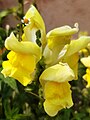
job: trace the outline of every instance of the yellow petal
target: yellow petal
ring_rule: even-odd
[[[47,114],[52,117],[55,117],[53,116],[57,115],[58,111],[62,109],[64,107],[60,106],[56,106],[52,104],[47,100],[45,100],[44,105],[44,109]]]
[[[10,51],[7,56],[7,57],[9,60],[10,64],[12,64],[14,66],[18,66],[19,65],[19,61],[22,61],[18,59],[17,53],[16,53],[12,51]]]
[[[67,63],[69,66],[73,71],[75,75],[75,78],[73,79],[78,79],[78,66],[79,54],[77,53],[73,54],[71,56],[67,57],[63,57],[62,61],[63,63]]]
[[[29,71],[30,72],[34,71],[36,63],[35,62],[35,57],[32,55],[24,54],[16,53],[12,51],[11,50],[7,56],[7,58],[8,58],[10,63],[15,67],[17,66],[18,68],[19,65],[23,67],[23,69],[25,69]]]
[[[45,36],[46,38],[46,32],[44,22],[41,16],[37,10],[32,4],[29,10],[28,10],[25,16],[25,18],[30,19],[30,24],[32,28],[35,28],[41,31],[41,38],[44,45],[46,43],[45,38],[46,40]],[[27,30],[25,32],[26,36],[28,36],[28,33],[26,32]],[[28,24],[26,27],[27,29]]]
[[[26,86],[28,84],[32,82],[32,79],[29,72],[23,69],[22,67],[18,66],[17,68],[13,67],[12,68],[11,75],[10,73],[9,77],[12,77],[19,81],[22,85]]]
[[[45,79],[45,81],[49,81],[62,82],[69,81],[73,79],[74,79],[75,75],[74,77],[74,74],[72,70],[67,64],[60,63],[58,64],[57,64],[44,70],[45,71],[41,74],[40,78],[41,84]]]
[[[27,25],[24,29],[24,34],[26,38],[24,38],[28,41],[30,41],[36,43],[36,33],[38,30],[38,28],[34,26],[32,28],[31,24],[29,25]]]
[[[72,106],[73,104],[71,97],[71,94],[70,85],[67,81],[65,82],[60,83],[56,82],[47,82],[45,85],[44,91],[45,99],[47,99],[53,104],[63,106],[63,108],[66,107]]]
[[[44,48],[43,56],[44,56],[45,62],[48,65],[48,64],[51,64],[54,60],[53,60],[55,57],[54,58],[52,54],[53,54],[52,51],[49,49],[48,46],[46,45],[46,47]],[[53,59],[52,58],[53,58]]]
[[[86,87],[89,88],[90,86],[90,75],[86,74],[83,76],[83,79],[87,81],[87,83]]]
[[[67,46],[64,46],[62,50],[61,50],[59,54],[56,53],[56,52],[49,49],[47,45],[44,50],[43,55],[44,56],[45,62],[47,66],[48,67],[56,64],[60,62],[61,61],[63,61],[61,59],[65,54],[67,50]]]
[[[87,88],[90,87],[90,68],[88,68],[87,70],[86,68],[86,73],[83,77],[83,79],[87,81],[87,87],[86,85]]]
[[[72,40],[70,44],[68,46],[67,51],[64,57],[70,56],[75,53],[78,52],[80,52],[78,51],[84,48],[88,45],[89,42],[90,44],[90,37],[88,36],[81,36],[80,38],[76,40]]]
[[[9,61],[8,59],[8,61],[4,61],[2,64],[3,70],[1,72],[5,77],[9,76],[11,73],[12,66]]]
[[[25,18],[29,19],[33,19],[35,21],[36,25],[44,29],[42,30],[45,30],[45,27],[44,22],[41,16],[37,10],[32,4],[30,8],[25,15]]]
[[[61,26],[63,27],[56,28],[47,33],[48,45],[50,49],[55,49],[56,48],[61,50],[65,44],[69,43],[72,35],[76,33],[77,31],[78,33],[78,28],[72,28],[68,26]]]
[[[67,26],[58,27],[60,28],[55,28],[55,29],[50,31],[49,33],[48,31],[47,37],[61,36],[68,36],[69,34],[69,36],[74,34],[78,32],[79,28],[78,30],[78,25],[77,22],[74,26],[76,27],[74,28],[70,28],[72,27],[65,25]]]
[[[56,61],[57,61],[58,57],[59,54],[66,44],[69,44],[72,36],[74,34],[78,31],[78,28],[72,28],[68,26],[64,26],[62,27],[56,28],[52,30],[48,33],[47,34],[48,49],[50,51],[51,50],[52,51],[52,55],[50,56],[52,60],[53,65]]]
[[[57,83],[59,82],[48,82],[45,84],[44,93],[45,97],[44,108],[47,113],[51,116],[55,116],[59,110],[60,110],[67,107],[68,108],[70,108],[73,104],[71,96],[70,84],[67,82]]]
[[[31,74],[33,73],[36,65],[35,58],[33,55],[24,54],[16,53],[12,51],[10,53],[9,51],[8,58],[9,60],[3,62],[2,66],[3,65],[2,75],[3,73],[5,77],[10,76],[8,77],[12,77],[18,80],[21,84],[25,86],[29,83],[32,82]]]
[[[32,55],[18,54],[18,57],[19,63],[23,68],[25,70],[29,71],[30,74],[33,70],[34,71],[36,65],[35,61],[35,57]]]
[[[18,53],[25,54],[32,54],[36,56],[38,60],[41,58],[41,51],[38,45],[34,43],[26,41],[24,43],[23,41],[19,42],[16,37],[15,37],[13,33],[11,33],[10,37],[7,38],[5,42],[5,47],[9,50],[11,50]]]
[[[65,45],[70,43],[70,40],[71,36],[64,36],[64,37],[57,35],[59,36],[53,36],[48,38],[48,47],[52,50],[56,50],[60,52]]]
[[[32,80],[29,72],[25,70],[19,66],[18,67],[14,67],[8,62],[10,61],[4,61],[2,65],[3,65],[3,70],[1,72],[5,77],[10,76],[8,77],[12,77],[17,80],[23,85],[25,86],[30,83],[32,82]]]
[[[85,48],[88,44],[90,41],[90,37],[86,36],[84,36],[80,37],[80,38],[76,40],[72,40],[70,44],[69,44],[67,48],[67,52],[65,54],[62,59],[62,62],[68,63],[70,67],[74,70],[75,75],[75,79],[79,78],[78,77],[77,73],[78,69],[78,62],[79,58],[78,54],[79,50]]]
[[[90,67],[90,56],[82,58],[81,57],[81,61],[86,67]]]

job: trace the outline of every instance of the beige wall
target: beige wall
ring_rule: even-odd
[[[40,12],[44,19],[46,26],[48,32],[49,30],[59,26],[66,25],[66,24],[69,25],[73,26],[74,23],[77,22],[79,23],[80,29],[81,30],[83,31],[88,30],[86,31],[90,32],[90,0],[36,0],[37,5]],[[14,1],[18,1],[16,0],[1,0],[3,4],[2,6],[0,1],[0,9],[3,6],[4,9],[8,7],[12,7],[14,2],[15,5],[18,3]],[[33,0],[25,0],[25,11],[29,8],[30,4]],[[8,22],[12,25],[13,25],[14,20],[13,22],[7,21]],[[4,2],[7,1],[7,4]]]

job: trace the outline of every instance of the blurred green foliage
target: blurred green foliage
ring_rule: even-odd
[[[0,72],[0,119],[1,120],[90,120],[90,88],[87,89],[86,87],[86,83],[82,78],[82,77],[85,73],[86,68],[79,62],[79,71],[78,80],[76,80],[69,83],[72,85],[72,92],[74,104],[72,108],[68,109],[64,109],[59,112],[56,117],[49,117],[45,112],[43,108],[43,104],[42,91],[39,81],[35,81],[31,84],[26,87],[24,87],[17,81],[12,78],[7,77],[6,79]],[[16,17],[21,19],[23,16],[23,0],[19,0],[19,6],[16,8],[10,9],[0,12],[0,53],[0,71],[2,70],[2,64],[3,60],[7,60],[7,53],[10,51],[7,51],[4,47],[4,42],[7,36],[13,31],[14,31],[16,35],[19,31],[20,25],[19,23],[19,28],[17,25],[17,28],[9,28],[7,32],[7,29],[2,27],[3,21],[3,20],[7,15],[15,13],[18,16]],[[41,67],[42,65],[41,71],[38,72],[39,71],[37,70],[37,76],[35,77],[39,77],[40,73],[40,72],[42,72],[45,66],[44,65],[43,60],[42,60],[37,64],[37,68]],[[38,34],[37,38],[37,42],[41,42],[38,40],[40,36],[39,31],[36,33]],[[41,43],[37,43],[40,45],[41,45]],[[18,13],[17,11],[18,8]]]

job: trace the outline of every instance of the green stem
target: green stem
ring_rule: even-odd
[[[25,91],[31,94],[41,100],[44,101],[44,99],[40,97],[36,94],[30,91],[29,91],[26,89]]]

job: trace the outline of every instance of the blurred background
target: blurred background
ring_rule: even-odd
[[[32,2],[36,2],[37,7],[41,14],[44,19],[46,26],[47,31],[48,31],[54,28],[59,26],[68,25],[73,26],[75,22],[79,23],[80,30],[82,31],[86,31],[90,32],[90,0],[24,0],[24,12],[26,12]],[[8,8],[9,8],[9,9],[18,5],[18,0],[0,0],[0,11],[4,10]],[[17,22],[17,21],[14,17],[14,16],[9,15],[6,19],[5,17],[4,24],[2,25],[9,24],[12,28],[12,26],[16,26]],[[11,19],[12,17],[12,21]]]

